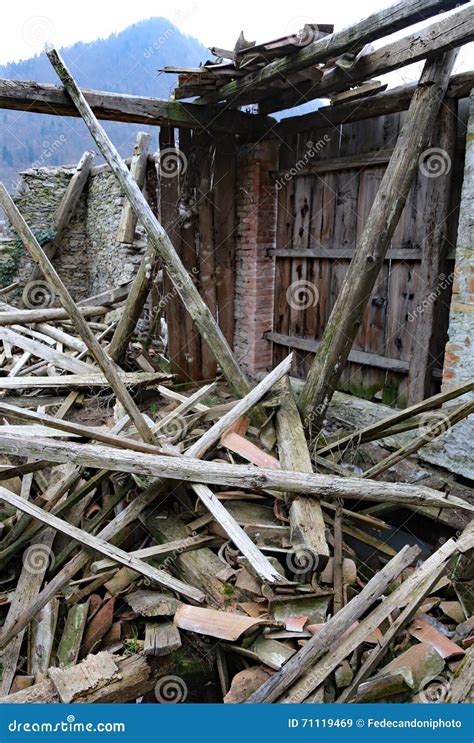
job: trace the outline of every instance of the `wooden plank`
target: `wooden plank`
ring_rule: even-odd
[[[40,389],[82,389],[104,387],[110,387],[110,383],[104,375],[97,373],[88,373],[90,374],[35,377],[37,376],[25,376],[18,378],[10,378],[0,377],[0,389],[4,390],[8,389],[13,390]],[[122,382],[127,386],[131,387],[137,385],[150,385],[163,380],[163,373],[159,372],[154,373],[142,372],[137,372],[127,373],[123,372],[121,375]]]
[[[203,301],[177,254],[166,232],[157,220],[143,196],[104,130],[97,121],[88,104],[56,50],[50,47],[48,51],[49,59],[81,114],[97,144],[131,203],[149,238],[151,244],[159,255],[178,292],[207,344],[211,347],[214,355],[232,389],[239,396],[245,395],[249,390],[249,382],[239,366],[226,340],[208,308]]]
[[[390,7],[376,12],[361,21],[314,42],[302,49],[282,59],[267,64],[261,71],[247,75],[242,80],[237,80],[220,87],[217,92],[202,97],[199,102],[217,101],[232,98],[233,102],[238,102],[240,93],[246,92],[250,89],[261,87],[271,90],[271,84],[281,79],[287,79],[290,74],[304,69],[353,49],[360,49],[367,43],[371,43],[375,40],[448,9],[455,7],[458,3],[427,0],[413,0],[406,2],[398,2]]]
[[[355,169],[368,167],[372,165],[388,163],[394,150],[380,150],[375,152],[361,153],[324,160],[317,161],[301,168],[297,172],[294,177],[302,177],[315,174],[336,171],[340,171],[346,169]],[[277,179],[286,174],[288,170],[280,170],[272,172],[272,176]]]
[[[134,422],[142,438],[149,443],[154,444],[154,439],[143,417],[127,389],[121,380],[117,368],[105,352],[76,305],[64,284],[39,244],[9,195],[3,184],[0,183],[0,203],[29,253],[41,268],[44,275],[50,285],[57,294],[72,320],[75,326],[101,370],[108,379],[113,390]]]
[[[445,507],[457,507],[474,512],[474,507],[462,499],[421,486],[348,477],[301,473],[243,465],[231,465],[223,463],[205,462],[190,456],[178,456],[172,457],[131,452],[101,445],[79,444],[70,441],[66,443],[38,438],[19,438],[0,432],[0,444],[5,452],[16,456],[37,457],[53,462],[72,463],[99,469],[127,472],[174,480],[184,480],[194,483],[224,485],[230,489],[249,488],[260,488],[285,492],[300,492],[331,499],[340,497],[359,500],[369,500],[401,504],[426,505]]]
[[[269,135],[283,137],[311,129],[317,130],[318,136],[321,130],[326,128],[330,125],[335,126],[407,110],[417,86],[416,82],[402,85],[389,90],[376,96],[352,103],[342,104],[336,107],[328,106],[321,106],[316,112],[284,118],[274,127]],[[467,71],[451,76],[446,93],[446,97],[456,99],[467,97],[474,86],[474,71]]]
[[[213,175],[211,166],[213,147],[212,138],[206,133],[195,135],[194,142],[194,149],[197,187],[196,194],[198,209],[198,221],[197,230],[199,249],[199,292],[213,316],[217,319],[217,300],[216,273],[217,269],[215,247],[214,216],[214,192],[212,182]],[[207,345],[202,345],[201,367],[203,379],[211,379],[215,377],[217,369],[215,358],[211,350]]]
[[[385,591],[407,566],[411,564],[420,551],[417,546],[411,547],[406,546],[369,581],[359,594],[355,597],[323,626],[320,632],[313,636],[283,667],[280,671],[271,677],[255,692],[247,699],[247,703],[269,703],[277,700],[291,685],[300,676],[318,660],[327,648],[341,637],[367,610]]]
[[[150,580],[199,602],[205,601],[202,592],[172,577],[162,570],[154,568],[138,558],[132,556],[122,550],[83,530],[76,527],[16,495],[10,491],[0,486],[0,499],[12,506],[73,539],[81,544],[102,554],[150,579]]]
[[[408,403],[413,404],[423,399],[430,390],[430,354],[431,340],[434,329],[436,295],[440,293],[440,271],[441,261],[446,245],[448,215],[449,216],[452,173],[451,164],[454,160],[456,143],[457,107],[455,101],[445,101],[438,118],[436,134],[436,139],[431,143],[435,150],[428,157],[428,163],[424,162],[420,165],[421,176],[428,180],[428,189],[423,216],[422,260],[419,273],[420,288],[417,294],[417,307],[421,308],[416,318],[415,329],[408,381]],[[440,168],[436,178],[430,178],[429,157],[435,157]]]
[[[382,355],[352,350],[348,356],[348,360],[354,363],[377,367],[375,368],[387,369],[401,373],[408,373],[409,369],[409,363],[400,360],[382,356]],[[265,335],[266,338],[274,343],[287,347],[300,349],[307,352],[315,353],[321,348],[321,341],[293,336],[286,336],[279,333],[270,332]]]
[[[323,570],[330,553],[325,534],[325,525],[320,504],[315,500],[299,495],[292,500],[289,513],[290,525],[290,541],[294,551],[293,562],[295,568],[300,563],[308,568],[304,576],[309,583],[314,572]],[[278,384],[278,389],[281,394],[276,421],[276,429],[280,462],[283,469],[312,473],[313,469],[307,445],[303,427],[292,391],[287,377]]]
[[[232,347],[234,331],[235,255],[237,226],[236,205],[237,181],[236,144],[232,135],[215,138],[214,177],[214,227],[216,278],[216,290],[219,319],[219,324],[228,342]]]
[[[18,347],[37,357],[45,360],[53,364],[59,368],[64,369],[78,375],[86,375],[94,372],[94,367],[65,354],[59,352],[48,346],[33,339],[28,338],[5,327],[0,327],[0,340],[9,343],[13,346]]]
[[[58,320],[65,320],[69,318],[67,311],[61,308],[42,308],[44,309],[22,310],[8,309],[6,310],[0,309],[0,326],[10,326],[16,324],[33,324]],[[103,315],[110,310],[107,306],[91,306],[78,308],[83,317],[92,317],[98,315]]]
[[[130,167],[130,173],[140,189],[144,188],[148,154],[151,138],[150,134],[143,132],[138,132],[136,136],[135,145]],[[131,244],[134,242],[137,219],[129,201],[125,199],[120,218],[117,234],[117,242]]]
[[[361,82],[369,78],[387,73],[418,61],[447,53],[455,48],[474,40],[474,20],[471,7],[468,6],[422,29],[361,56],[350,70],[342,70],[336,67],[327,71],[319,84],[308,83],[299,85],[285,93],[268,99],[268,103],[262,102],[259,107],[260,112],[269,113],[322,97],[327,93],[331,93],[346,89],[349,85]]]
[[[201,130],[199,129],[255,136],[259,136],[275,123],[273,119],[237,111],[227,111],[220,107],[205,107],[190,103],[185,104],[151,97],[137,96],[84,89],[83,94],[97,117],[103,120],[119,121],[156,126],[173,126]],[[0,108],[55,115],[76,117],[80,115],[63,87],[34,82],[0,79]]]
[[[420,85],[412,100],[408,121],[398,138],[396,147],[371,209],[370,215],[358,243],[356,254],[353,259],[322,339],[321,346],[309,372],[300,401],[301,408],[307,416],[311,410],[318,410],[318,416],[311,422],[316,431],[319,427],[359,328],[365,307],[374,286],[391,239],[398,222],[418,164],[418,159],[422,152],[433,125],[448,83],[450,73],[456,57],[456,51],[452,52],[426,64],[420,80]]]

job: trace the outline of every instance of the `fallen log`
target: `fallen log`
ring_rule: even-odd
[[[233,391],[240,397],[248,393],[250,389],[249,382],[240,368],[230,347],[211,312],[202,299],[197,289],[175,250],[168,235],[156,218],[119,154],[93,113],[89,105],[57,51],[49,44],[46,51],[52,65],[81,115],[96,143],[130,202],[132,207],[145,230],[152,245],[161,259],[166,270],[185,306],[216,359]],[[150,270],[144,265],[145,257],[132,286],[130,294],[134,294],[134,284],[141,281],[142,273]],[[127,311],[133,309],[128,306]]]
[[[198,602],[202,602],[205,598],[202,592],[173,578],[163,571],[152,567],[139,558],[135,557],[89,533],[72,525],[52,514],[47,512],[0,486],[0,499],[49,526],[63,533],[87,547],[101,553],[106,557],[126,566],[157,583],[182,594]]]
[[[69,292],[44,252],[3,185],[0,182],[0,204],[4,209],[27,250],[40,267],[48,282],[55,291],[93,357],[103,373],[108,379],[113,390],[134,422],[143,440],[151,444],[155,444],[154,437],[129,392],[121,380],[120,375],[116,366],[107,355],[77,307]]]
[[[321,631],[312,637],[303,648],[290,659],[279,672],[268,679],[246,702],[254,704],[261,703],[270,703],[277,700],[291,685],[298,678],[319,658],[330,645],[340,638],[343,633],[368,610],[373,603],[381,596],[406,567],[412,563],[419,553],[419,548],[405,546],[386,566],[369,581],[361,592],[347,605],[322,627]]]
[[[459,498],[449,496],[422,486],[364,480],[358,478],[299,473],[281,470],[258,468],[251,466],[200,461],[189,456],[168,457],[123,451],[99,445],[68,443],[37,438],[33,439],[24,438],[20,439],[7,434],[0,434],[0,445],[4,451],[16,456],[35,457],[61,463],[69,462],[93,468],[122,472],[127,472],[175,480],[182,480],[194,483],[222,485],[232,489],[247,488],[312,494],[324,498],[343,498],[394,503],[398,505],[431,505],[441,507],[457,507],[474,512],[474,507]]]

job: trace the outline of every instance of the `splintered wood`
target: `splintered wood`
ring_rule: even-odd
[[[22,323],[2,324],[1,315],[16,315],[8,304],[0,312],[3,345],[0,412],[2,535],[0,551],[4,589],[0,604],[3,620],[0,647],[2,670],[0,702],[120,702],[138,699],[161,703],[160,678],[178,675],[188,701],[204,701],[203,692],[224,703],[323,700],[329,702],[431,700],[433,678],[442,678],[461,700],[470,694],[464,660],[473,638],[472,601],[463,587],[472,570],[473,527],[468,525],[472,504],[460,496],[405,482],[386,482],[397,464],[418,451],[418,445],[403,446],[385,458],[380,444],[378,460],[356,478],[351,471],[354,451],[362,452],[420,415],[473,389],[471,384],[419,404],[359,431],[333,431],[317,449],[307,440],[289,378],[291,355],[238,400],[221,381],[178,392],[166,372],[140,372],[134,342],[127,352],[127,373],[118,371],[156,443],[143,443],[133,422],[113,395],[113,387],[62,315],[22,317]],[[416,510],[431,506],[456,515],[467,525],[461,536],[435,520],[428,533]],[[266,411],[266,436],[250,422],[255,405]],[[467,403],[449,409],[451,426],[471,411]],[[435,425],[421,429],[413,442],[442,434]],[[94,323],[100,314],[90,317],[105,354],[110,339]],[[207,662],[196,663],[207,642]],[[59,351],[57,345],[66,327],[68,338]],[[119,293],[114,312],[123,307],[124,296]],[[377,514],[367,512],[371,504],[380,503]]]
[[[47,55],[64,86],[66,108],[81,114],[126,198],[118,230],[120,242],[131,244],[138,221],[146,233],[149,245],[133,280],[76,303],[52,264],[53,255],[87,181],[93,156],[86,152],[76,168],[55,219],[55,235],[42,246],[1,183],[0,203],[35,265],[32,279],[42,278],[45,301],[31,305],[13,294],[18,284],[4,288],[10,303],[0,302],[0,703],[208,702],[239,703],[465,702],[471,700],[474,633],[474,493],[467,483],[420,463],[424,448],[474,412],[472,381],[427,399],[413,392],[413,405],[383,418],[362,415],[362,401],[350,397],[351,415],[344,418],[331,398],[343,357],[351,351],[351,322],[355,325],[383,257],[432,119],[442,102],[455,54],[440,55],[474,37],[473,21],[465,8],[375,51],[366,44],[459,4],[451,0],[412,0],[375,13],[352,28],[332,33],[332,26],[306,24],[299,33],[258,45],[240,36],[234,50],[212,49],[217,61],[195,68],[164,68],[180,76],[175,98],[200,96],[199,105],[187,104],[187,117],[210,117],[209,103],[260,103],[266,111],[294,105],[296,93],[330,94],[334,108],[382,92],[385,86],[370,77],[431,56],[411,105],[414,116],[394,152],[381,154],[388,167],[385,207],[362,236],[352,285],[343,292],[352,295],[335,320],[339,331],[322,350],[301,396],[290,374],[292,354],[252,384],[231,348],[233,317],[221,316],[216,287],[200,277],[199,291],[169,236],[142,194],[149,138],[140,132],[128,170],[57,51],[49,45]],[[199,360],[204,379],[191,385],[176,384],[168,358],[182,338],[145,340],[136,327],[151,290],[160,298],[168,285],[190,315],[181,332],[187,334],[192,320],[207,346]],[[199,262],[217,261],[211,250],[212,217],[205,202],[198,213],[202,230]],[[311,417],[319,436],[311,439]]]

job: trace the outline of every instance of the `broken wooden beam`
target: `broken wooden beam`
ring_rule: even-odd
[[[119,659],[104,651],[94,655],[90,655],[78,665],[67,668],[50,668],[45,677],[32,686],[0,699],[0,704],[19,703],[23,704],[44,703],[51,704],[66,703],[82,704],[101,703],[122,703],[131,702],[152,689],[156,683],[157,670],[151,657],[143,654],[137,654]]]
[[[367,610],[387,589],[403,570],[411,564],[420,552],[419,548],[406,546],[371,579],[357,596],[321,628],[320,632],[314,635],[299,652],[294,655],[283,667],[280,671],[271,677],[252,695],[247,699],[245,703],[270,703],[275,701],[308,669],[317,661],[328,647],[342,636]]]
[[[189,456],[178,456],[172,457],[120,450],[100,445],[80,444],[37,438],[18,437],[0,432],[0,445],[4,452],[18,456],[42,458],[52,462],[73,463],[92,468],[146,475],[154,477],[198,483],[222,485],[235,489],[243,488],[275,490],[281,492],[309,493],[322,498],[343,498],[394,503],[398,505],[432,505],[444,508],[457,507],[474,512],[474,507],[463,500],[420,485],[411,485],[403,483],[394,483],[351,477],[344,477],[316,474],[310,474],[250,466],[202,461]]]
[[[83,94],[97,117],[103,120],[118,121],[156,126],[175,126],[189,129],[218,131],[255,137],[261,136],[275,121],[269,117],[257,116],[238,111],[230,111],[224,107],[199,106],[192,103],[182,103],[151,97],[137,96],[84,89]],[[76,117],[80,115],[63,87],[29,81],[0,79],[0,108],[54,115]]]
[[[268,132],[268,138],[280,136],[284,138],[301,131],[324,129],[328,127],[372,118],[393,113],[405,111],[409,108],[412,97],[417,88],[418,83],[414,82],[395,87],[374,97],[370,97],[359,101],[342,104],[336,107],[329,106],[323,106],[311,113],[284,118]],[[446,93],[446,98],[456,100],[467,97],[474,86],[474,70],[453,74],[450,79]]]
[[[134,557],[120,549],[85,531],[74,526],[18,496],[5,488],[0,486],[0,499],[34,518],[77,541],[84,546],[101,553],[106,557],[130,568],[154,582],[173,590],[198,602],[204,601],[205,597],[202,592],[172,577],[162,570],[152,567],[139,558]]]
[[[456,1],[430,0],[409,0],[404,2],[400,2],[376,12],[357,23],[315,41],[295,53],[269,63],[260,71],[246,75],[242,78],[231,82],[200,98],[199,102],[213,102],[231,98],[233,102],[238,101],[240,95],[256,88],[271,89],[271,84],[282,79],[287,79],[290,74],[303,70],[353,49],[360,49],[367,43],[371,43],[375,40],[418,22],[423,19],[429,18],[457,6]]]
[[[334,392],[361,323],[364,311],[407,198],[418,165],[418,161],[429,136],[443,99],[457,52],[453,51],[426,63],[417,90],[413,96],[406,124],[399,135],[394,152],[376,195],[365,226],[322,337],[321,345],[310,368],[299,403],[307,428],[316,431],[320,428],[325,412]]]
[[[325,526],[320,504],[314,499],[303,496],[297,496],[291,502],[289,513],[290,525],[290,540],[294,550],[292,558],[296,573],[298,564],[309,569],[304,571],[309,579],[314,571],[323,570],[330,554],[325,535]],[[299,472],[314,473],[302,423],[288,378],[284,378],[278,385],[280,396],[276,419],[276,429],[280,464],[283,469]]]
[[[348,70],[340,69],[336,66],[326,72],[319,84],[303,83],[277,96],[270,97],[259,105],[259,110],[265,114],[291,107],[347,88],[374,76],[383,75],[407,65],[426,59],[431,61],[436,55],[447,54],[455,48],[474,40],[474,19],[470,5],[422,29],[360,56],[354,65]]]
[[[51,46],[47,46],[47,56],[85,122],[90,132],[131,204],[146,232],[151,244],[155,249],[186,308],[209,347],[233,391],[240,397],[250,392],[250,386],[215,319],[203,300],[180,259],[168,235],[156,218],[115,147],[95,117],[89,105],[57,51]],[[133,283],[131,293],[135,283],[142,280],[137,277]],[[141,262],[145,273],[150,270]]]
[[[112,388],[135,424],[139,433],[143,440],[150,444],[155,444],[154,437],[130,394],[121,379],[118,369],[105,352],[77,307],[69,292],[44,252],[2,183],[0,183],[0,203],[25,247],[39,267],[50,285],[58,296],[63,306],[67,311],[77,330],[103,373],[109,381]]]
[[[148,152],[151,140],[151,135],[145,132],[137,132],[134,149],[130,167],[130,174],[137,184],[140,189],[144,189]],[[137,219],[133,211],[129,201],[125,199],[120,218],[117,234],[117,242],[131,244],[134,242]]]

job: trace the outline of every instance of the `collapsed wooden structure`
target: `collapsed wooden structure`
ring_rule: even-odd
[[[0,307],[1,363],[0,431],[2,526],[0,561],[17,586],[3,595],[1,702],[212,701],[266,703],[275,701],[470,700],[474,625],[472,595],[474,536],[469,488],[407,458],[473,413],[474,380],[426,398],[429,346],[435,319],[431,312],[417,352],[422,373],[409,377],[411,407],[345,433],[330,406],[394,235],[420,161],[439,115],[441,143],[452,143],[452,103],[474,88],[474,72],[452,76],[457,47],[474,39],[474,15],[469,3],[418,31],[373,51],[367,43],[460,5],[450,0],[399,2],[344,31],[310,25],[298,35],[257,46],[241,37],[234,51],[213,49],[217,62],[181,72],[175,101],[166,102],[80,90],[55,48],[46,51],[63,87],[0,80],[0,107],[81,116],[126,197],[119,230],[127,242],[139,221],[149,242],[132,283],[77,304],[52,263],[60,238],[87,179],[92,157],[86,152],[72,177],[55,220],[55,233],[41,244],[2,184],[0,204],[25,249],[62,307],[28,309],[5,303]],[[386,166],[300,395],[290,383],[291,353],[259,381],[251,380],[232,349],[232,323],[211,270],[199,292],[193,280],[193,261],[200,260],[202,274],[213,260],[213,208],[205,152],[210,148],[227,163],[221,177],[232,177],[229,136],[247,146],[302,131],[408,109],[408,118],[391,149],[377,156]],[[147,156],[146,139],[140,135],[129,167],[124,163],[97,118],[158,124],[162,149],[175,148],[175,126],[183,153],[201,147],[198,220],[202,235],[198,253],[192,253],[183,233],[190,228],[174,219],[179,184],[173,179],[161,184],[161,222],[142,193]],[[221,372],[223,379],[183,393],[173,389],[173,377],[155,368],[146,352],[129,354],[136,326],[158,274],[172,313],[179,299],[204,343],[199,351],[200,379]],[[433,192],[433,238],[421,257],[427,291],[439,267],[449,206],[440,184]],[[419,83],[390,92],[371,78],[418,60],[426,60]],[[330,94],[332,107],[277,123],[267,115]],[[331,168],[365,167],[374,158],[349,155]],[[311,157],[298,167],[317,174],[319,165]],[[237,110],[258,103],[258,114]],[[177,100],[198,95],[192,104]]]

